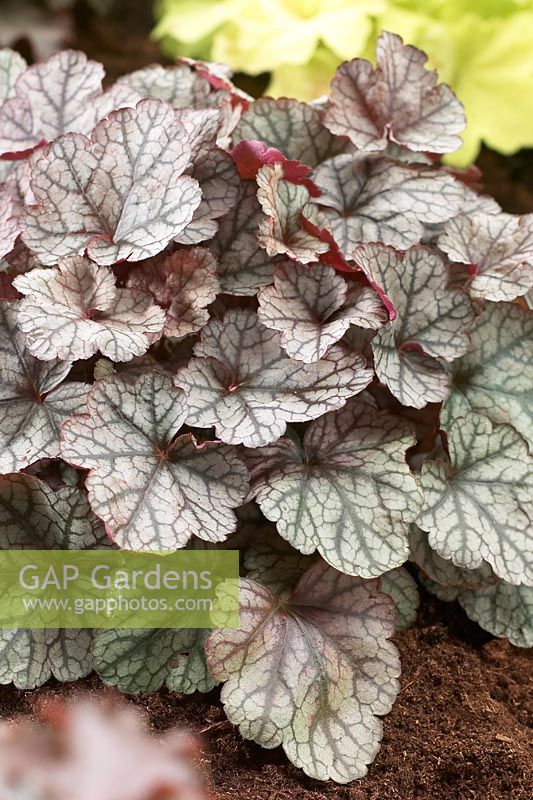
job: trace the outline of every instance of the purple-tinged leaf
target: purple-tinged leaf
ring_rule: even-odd
[[[464,108],[447,85],[437,83],[437,72],[425,69],[427,55],[413,46],[403,44],[401,37],[384,31],[378,38],[376,51],[377,65],[375,69],[365,59],[354,59],[339,66],[331,86],[331,99],[323,122],[331,132],[348,137],[358,149],[368,151],[383,151],[391,141],[410,150],[437,153],[452,152],[460,146],[462,141],[458,135],[465,127]]]
[[[0,549],[59,550],[89,550],[106,548],[110,545],[102,526],[90,510],[85,494],[75,487],[64,487],[54,492],[38,479],[28,475],[12,474],[0,476],[0,526],[2,530]],[[42,685],[52,676],[61,681],[73,681],[89,674],[92,669],[91,643],[93,632],[85,630],[37,630],[12,628],[0,630],[0,683],[5,684],[13,682],[17,688],[31,689]]]
[[[257,185],[249,180],[241,184],[235,208],[220,221],[219,229],[209,246],[217,258],[219,264],[218,268],[222,292],[246,296],[255,295],[258,289],[271,283],[273,270],[280,259],[272,259],[258,243],[258,226],[264,218],[256,194]]]
[[[446,559],[450,559],[456,566],[468,569],[478,569],[484,561],[488,562],[498,576],[509,583],[533,586],[533,542],[531,537],[533,501],[533,467],[526,442],[515,429],[508,425],[495,425],[484,415],[472,413],[467,417],[459,418],[446,429],[450,461],[426,461],[422,467],[421,484],[424,495],[424,506],[417,521],[418,526],[428,532],[430,546]]]
[[[88,132],[82,118],[102,91],[103,67],[94,61],[89,61],[83,53],[67,50],[50,57],[49,61],[31,66],[18,77],[14,92],[0,109],[0,153],[16,155],[21,158],[29,151],[67,132]]]
[[[88,388],[85,384],[74,382],[61,383],[70,371],[71,362],[57,360],[44,363],[33,357],[25,348],[25,340],[16,323],[17,304],[1,301],[0,306],[0,473],[12,472],[23,469],[41,458],[59,456],[59,425],[70,415],[83,409]]]
[[[40,258],[44,264],[56,264],[59,258],[69,255],[82,255],[85,251],[96,264],[108,265],[123,259],[139,260],[157,254],[187,226],[200,202],[202,193],[196,180],[182,174],[188,165],[191,155],[187,134],[169,106],[156,100],[142,100],[136,108],[117,111],[97,125],[90,140],[75,133],[60,137],[33,164],[31,184],[37,203],[28,209],[24,221],[24,241]]]
[[[274,99],[266,97],[255,101],[242,116],[234,132],[233,138],[235,144],[248,139],[258,140],[270,147],[276,148],[288,159],[295,160],[314,168],[325,160],[346,150],[346,142],[336,138],[323,126],[320,111],[305,103],[286,98]]]
[[[282,745],[289,759],[312,777],[324,780],[331,778],[343,784],[363,775],[377,752],[382,733],[381,723],[375,716],[388,713],[398,692],[400,667],[397,649],[387,641],[394,631],[395,612],[391,599],[377,590],[377,582],[367,582],[338,573],[323,563],[318,563],[305,573],[289,598],[281,602],[271,590],[257,581],[242,578],[240,592],[241,604],[239,629],[213,631],[207,642],[206,651],[209,670],[216,679],[226,681],[221,696],[228,719],[239,727],[243,735],[268,748]]]
[[[406,450],[416,442],[409,426],[398,418],[378,410],[370,395],[361,395],[338,410],[324,416],[310,424],[301,444],[288,436],[269,446],[246,452],[246,460],[251,472],[253,493],[266,518],[276,523],[279,534],[305,555],[317,550],[325,561],[341,572],[366,578],[376,577],[406,562],[409,550],[408,540],[409,526],[420,512],[422,497],[406,461]]]
[[[181,249],[171,254],[164,253],[131,269],[128,274],[128,286],[150,292],[156,301],[165,311],[164,335],[182,338],[200,330],[210,320],[207,308],[215,299],[220,290],[217,274],[217,261],[211,252],[205,248],[198,247],[190,249]]]
[[[366,369],[364,359],[339,345],[333,346],[325,358],[310,365],[289,359],[281,347],[279,334],[262,326],[253,311],[242,309],[227,312],[221,320],[211,320],[201,333],[201,339],[195,348],[195,356],[187,367],[178,371],[175,382],[186,391],[188,409],[187,421],[190,425],[202,427],[214,425],[218,438],[229,444],[244,444],[249,447],[256,447],[275,442],[285,431],[287,422],[308,421],[345,404],[346,400],[362,391],[372,381],[373,371]]]
[[[533,214],[517,216],[502,213],[492,214],[478,212],[459,215],[448,222],[438,240],[438,245],[453,261],[468,264],[471,276],[469,287],[470,294],[474,297],[495,301],[510,301],[519,296],[526,294],[533,285]]]
[[[170,67],[164,67],[160,65],[153,65],[136,71],[118,79],[116,86],[125,86],[136,91],[142,98],[152,98],[166,102],[176,109],[200,109],[209,107],[214,104],[209,100],[212,90],[208,81],[184,64],[180,64]]]
[[[388,321],[388,315],[373,288],[356,283],[348,283],[330,267],[319,264],[306,266],[292,262],[285,262],[277,267],[274,276],[274,285],[262,289],[258,296],[259,303],[258,318],[264,326],[281,332],[281,345],[290,357],[307,363],[318,361],[334,343],[340,340],[352,324],[365,328],[376,329]]]
[[[272,166],[264,166],[257,172],[257,197],[265,216],[260,222],[257,236],[259,244],[264,248],[269,256],[284,255],[305,264],[317,261],[320,254],[326,253],[329,249],[329,245],[303,227],[302,220],[310,206],[310,193],[305,186],[285,180],[283,166],[279,163]]]
[[[344,256],[350,259],[353,250],[358,244],[378,241],[402,250],[420,242],[424,232],[424,224],[444,222],[459,213],[464,195],[464,190],[461,184],[448,174],[428,166],[399,163],[380,156],[342,155],[323,163],[313,172],[313,180],[323,193],[315,202],[320,206],[329,228]]]
[[[248,490],[247,471],[232,449],[215,441],[198,445],[191,434],[176,436],[188,414],[184,393],[173,386],[171,376],[151,371],[134,380],[118,375],[98,381],[89,394],[87,414],[75,416],[63,425],[62,457],[74,465],[91,470],[86,481],[91,507],[104,522],[114,542],[129,549],[176,549],[184,546],[193,535],[211,542],[222,541],[236,529],[236,518],[233,510],[243,502]]]
[[[459,357],[468,351],[469,344],[468,329],[474,318],[472,303],[465,292],[448,289],[448,266],[443,256],[424,247],[415,247],[404,253],[399,253],[388,247],[370,244],[357,248],[354,252],[354,259],[373,283],[379,286],[394,308],[396,315],[395,319],[379,331],[372,341],[376,373],[403,405],[421,408],[431,402],[440,402],[448,396],[450,389],[450,378],[442,363]]]
[[[60,260],[58,268],[35,269],[15,279],[14,286],[26,298],[18,304],[17,319],[20,330],[26,335],[26,345],[31,354],[44,361],[58,358],[71,361],[89,358],[98,351],[115,361],[127,361],[146,352],[152,343],[161,335],[165,319],[165,311],[153,303],[151,296],[143,290],[117,288],[112,270],[97,266],[85,258],[73,257]]]

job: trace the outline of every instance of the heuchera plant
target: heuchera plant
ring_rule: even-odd
[[[168,687],[175,692],[207,691],[221,681],[225,712],[244,734],[267,748],[282,745],[290,759],[312,777],[346,782],[363,775],[379,748],[382,716],[390,710],[399,689],[400,658],[389,638],[417,616],[416,575],[442,599],[455,599],[487,630],[520,646],[533,645],[533,574],[531,437],[532,328],[527,294],[533,283],[533,215],[513,218],[472,188],[479,176],[442,168],[438,157],[459,147],[464,118],[460,102],[425,66],[422,53],[388,32],[379,37],[376,69],[358,58],[339,67],[327,102],[316,104],[244,96],[221,67],[184,60],[172,68],[148,67],[103,90],[101,66],[70,50],[29,69],[14,51],[0,52],[0,244],[2,260],[0,319],[0,519],[2,548],[148,548],[221,547],[242,549],[241,624],[233,630],[0,631],[0,681],[31,689],[53,676],[66,682],[96,670],[104,681],[132,693]]]

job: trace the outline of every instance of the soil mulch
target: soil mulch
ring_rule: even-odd
[[[422,800],[533,800],[533,654],[492,638],[468,620],[457,604],[444,604],[426,597],[416,627],[395,636],[402,658],[402,689],[391,714],[384,718],[384,736],[381,749],[366,777],[345,787],[311,780],[288,762],[281,748],[269,751],[243,740],[237,730],[226,720],[216,690],[207,695],[181,696],[164,691],[128,699],[143,711],[154,729],[185,725],[198,734],[203,754],[200,765],[209,788],[210,800]],[[34,691],[19,691],[11,687],[0,687],[0,716],[5,717],[31,712],[35,701],[57,693],[64,697],[82,690],[94,695],[107,691],[94,676],[77,684],[60,687],[57,683]]]

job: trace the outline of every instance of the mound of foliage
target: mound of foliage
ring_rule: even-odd
[[[69,50],[29,69],[14,51],[0,53],[1,94],[0,303],[0,548],[82,549],[115,546],[132,549],[239,548],[242,554],[241,627],[229,630],[0,630],[0,681],[26,689],[53,677],[69,682],[96,670],[103,680],[127,692],[209,690],[220,682],[225,712],[247,737],[270,749],[281,744],[290,759],[312,777],[346,782],[363,775],[379,748],[382,724],[399,690],[400,662],[391,634],[415,620],[418,597],[414,573],[439,597],[458,600],[481,626],[521,647],[533,644],[532,474],[527,441],[531,439],[532,327],[526,296],[533,282],[533,216],[512,217],[476,190],[477,172],[453,172],[439,165],[439,156],[458,148],[465,117],[459,101],[424,65],[425,55],[388,32],[379,38],[376,70],[357,58],[338,69],[328,102],[310,105],[289,99],[253,101],[233,86],[225,70],[197,61],[145,68],[102,90],[103,67]]]

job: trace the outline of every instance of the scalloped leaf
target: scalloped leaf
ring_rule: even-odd
[[[109,265],[126,258],[135,261],[157,254],[188,225],[201,201],[201,191],[197,181],[183,173],[191,158],[188,137],[169,106],[157,100],[143,100],[133,109],[121,109],[98,124],[89,139],[75,133],[56,139],[33,164],[31,182],[37,205],[28,207],[24,220],[24,241],[46,265],[56,264],[61,257],[86,253],[96,264]]]
[[[56,549],[78,550],[107,548],[109,544],[103,528],[91,511],[84,494],[75,487],[64,487],[54,492],[38,479],[28,475],[12,474],[0,476],[0,524],[2,531],[1,549]],[[62,630],[0,629],[0,684],[14,683],[17,688],[30,689],[42,685],[52,676],[61,681],[72,681],[88,675],[92,669],[91,645],[93,632],[86,630]]]
[[[212,90],[208,81],[185,64],[177,64],[170,67],[166,67],[156,64],[135,71],[118,79],[117,85],[125,86],[135,90],[141,97],[157,99],[169,103],[174,109],[185,109],[189,108],[198,109],[205,108],[214,104],[210,100]]]
[[[62,382],[71,369],[71,362],[55,360],[44,363],[33,357],[25,348],[25,338],[16,325],[17,302],[0,301],[0,474],[23,469],[41,458],[54,458],[59,456],[59,426],[66,418],[84,408],[88,385],[76,382]]]
[[[476,412],[484,413],[497,423],[510,423],[533,445],[532,425],[533,389],[533,314],[514,304],[489,304],[476,320],[469,332],[471,342],[469,352],[454,362],[451,368],[452,393],[443,406],[441,413],[441,424],[446,430],[455,419]]]
[[[493,586],[480,589],[476,591],[462,592],[458,599],[469,617],[494,636],[507,638],[514,645],[518,647],[533,647],[533,588],[524,586],[515,586],[504,581],[500,581]]]
[[[363,775],[378,750],[383,728],[376,716],[388,713],[398,692],[400,667],[397,649],[387,640],[394,631],[394,609],[391,599],[377,591],[377,582],[367,582],[340,574],[323,563],[318,563],[306,572],[289,598],[281,603],[272,591],[257,581],[241,579],[241,628],[213,631],[206,644],[208,668],[215,678],[225,682],[221,696],[228,719],[239,726],[242,735],[268,748],[282,745],[289,759],[309,776],[323,780],[331,778],[343,784]]]
[[[307,429],[301,444],[293,438],[284,438],[267,447],[246,452],[246,460],[251,472],[253,493],[264,515],[276,524],[280,534],[302,553],[310,554],[317,550],[327,563],[343,573],[368,578],[377,577],[405,562],[409,551],[408,536],[410,523],[418,516],[422,503],[422,496],[406,462],[406,452],[416,441],[408,425],[386,412],[379,412],[373,399],[367,394],[347,402],[344,407],[313,422]]]
[[[421,408],[431,402],[440,402],[449,395],[450,379],[441,361],[450,361],[464,354],[470,345],[467,331],[474,319],[472,304],[466,292],[448,289],[449,270],[444,257],[420,245],[402,254],[384,246],[373,244],[358,247],[354,253],[355,261],[363,270],[371,282],[388,301],[395,318],[373,338],[372,343],[376,373],[403,405]]]
[[[254,295],[258,289],[271,283],[273,271],[280,258],[272,259],[258,243],[258,226],[264,218],[256,194],[256,184],[248,180],[241,184],[237,201],[233,210],[220,221],[218,231],[209,245],[218,260],[218,269],[222,291],[238,295]]]
[[[95,122],[94,111],[102,94],[103,66],[88,59],[83,53],[71,50],[66,50],[52,56],[48,61],[31,66],[19,75],[10,97],[0,109],[0,154],[15,154],[19,157],[23,157],[37,147],[69,132],[89,132]],[[101,119],[116,106],[112,102],[111,107],[101,107]]]
[[[258,228],[257,237],[259,244],[265,249],[269,256],[284,255],[306,264],[317,261],[320,255],[329,251],[329,244],[320,240],[317,236],[303,227],[302,220],[308,211],[312,214],[309,190],[301,184],[297,184],[284,179],[284,170],[281,162],[273,165],[267,165],[258,170],[256,179],[258,187],[257,197],[265,216],[261,221]]]
[[[200,247],[188,249],[181,249],[171,254],[164,253],[129,270],[127,281],[128,287],[149,292],[166,313],[163,335],[181,338],[197,332],[209,321],[209,314],[207,308],[215,299],[220,290],[220,286],[217,275],[217,260],[208,249]]]
[[[497,575],[509,583],[533,585],[533,545],[530,533],[532,524],[531,511],[533,507],[533,469],[526,442],[510,425],[494,425],[486,416],[473,413],[466,417],[460,418],[448,427],[448,443],[450,462],[426,461],[422,467],[421,484],[424,494],[424,506],[416,524],[428,532],[429,544],[444,558],[463,568],[476,569],[485,561],[491,565]]]
[[[229,444],[244,444],[250,448],[275,442],[285,431],[287,422],[308,421],[343,405],[347,399],[363,390],[372,379],[373,372],[365,367],[364,358],[336,344],[324,359],[311,365],[289,359],[283,352],[278,334],[262,326],[253,310],[238,309],[227,311],[222,320],[211,320],[201,333],[201,340],[195,347],[195,356],[187,367],[178,371],[175,382],[186,391],[188,409],[187,424],[200,427],[215,426],[217,437]]]
[[[437,72],[424,68],[428,56],[417,48],[404,44],[401,36],[383,31],[377,40],[376,53],[377,66],[374,70],[369,62],[360,58],[341,64],[331,84],[331,97],[324,121],[327,128],[335,134],[347,136],[358,149],[368,151],[383,151],[392,142],[412,150],[439,153],[453,152],[461,146],[462,140],[457,134],[464,129],[466,122],[463,107],[447,84],[437,84]]]
[[[397,619],[396,626],[397,630],[406,630],[415,623],[420,599],[415,580],[405,568],[400,566],[386,573],[380,577],[380,587],[381,591],[390,596],[395,603],[397,614]]]
[[[338,154],[347,148],[345,141],[336,138],[323,126],[320,110],[308,104],[285,98],[276,99],[266,97],[256,100],[242,116],[233,134],[234,143],[237,144],[243,140],[258,140],[270,147],[275,148],[289,159],[298,161],[313,168],[328,158]]]
[[[114,375],[96,382],[88,396],[88,414],[75,416],[64,424],[61,448],[62,457],[70,463],[90,470],[86,483],[92,509],[103,520],[114,542],[129,549],[176,549],[184,546],[193,535],[211,542],[222,541],[236,529],[236,518],[233,510],[243,502],[248,490],[247,470],[233,450],[217,442],[208,442],[198,445],[191,434],[176,436],[188,414],[184,393],[174,386],[168,373],[148,372],[133,380],[121,375]]]
[[[425,165],[400,163],[384,157],[353,155],[340,155],[325,162],[315,170],[312,177],[322,194],[317,200],[328,226],[344,256],[351,259],[354,247],[366,242],[380,242],[402,249],[406,249],[420,242],[424,234],[425,225],[447,221],[459,212],[464,198],[464,190],[461,184],[447,173]]]
[[[157,691],[164,685],[172,691],[187,694],[197,691],[208,692],[218,683],[210,677],[205,663],[204,644],[210,630],[194,629],[111,629],[96,631],[93,648],[94,669],[105,684],[116,686],[123,692],[132,694]]]
[[[33,355],[42,360],[48,361],[57,358],[69,360],[88,359],[98,351],[115,361],[127,361],[146,352],[150,345],[161,335],[166,313],[154,304],[150,295],[137,289],[117,288],[112,271],[94,264],[86,258],[72,257],[62,259],[57,268],[35,269],[15,279],[14,286],[26,298],[18,304],[17,319],[19,327],[26,336],[26,346]]]
[[[450,560],[444,558],[429,545],[428,534],[417,526],[413,524],[410,531],[410,559],[420,568],[430,581],[443,587],[453,589],[458,593],[464,590],[475,590],[492,585],[498,581],[491,567],[486,561],[482,561],[481,565],[475,568],[466,568],[457,566]]]
[[[533,214],[517,216],[502,213],[492,214],[479,212],[459,215],[448,222],[438,240],[438,245],[453,261],[468,264],[472,277],[469,284],[469,291],[473,297],[496,301],[510,301],[527,293],[533,285]]]
[[[388,315],[376,292],[370,287],[348,282],[326,265],[317,264],[306,266],[292,262],[284,262],[277,267],[274,273],[274,285],[261,290],[258,296],[259,305],[258,316],[261,323],[267,327],[281,332],[281,344],[290,357],[308,363],[316,361],[323,357],[331,346],[342,338],[351,324],[364,328],[377,329],[388,321]]]

